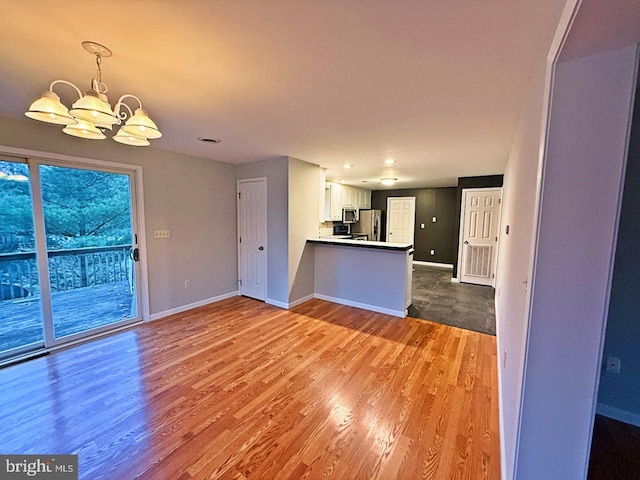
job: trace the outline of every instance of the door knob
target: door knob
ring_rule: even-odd
[[[262,251],[265,249],[263,248],[265,247],[261,246],[257,248],[259,249],[258,250]]]
[[[469,243],[469,242],[465,240],[464,243],[464,244],[468,245]]]

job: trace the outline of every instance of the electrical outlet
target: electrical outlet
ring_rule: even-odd
[[[507,364],[507,352],[505,349],[503,352],[503,368],[506,368]]]
[[[154,238],[157,239],[165,239],[170,237],[170,230],[154,230]]]
[[[435,250],[431,249],[430,251],[430,255],[435,255]]]
[[[621,360],[617,357],[609,356],[608,358],[607,356],[606,367],[606,371],[611,373],[618,374],[620,373],[621,364]]]
[[[190,280],[185,280],[184,283],[184,288],[186,289],[191,288],[191,284]]]

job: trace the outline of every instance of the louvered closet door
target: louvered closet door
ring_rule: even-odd
[[[463,243],[462,250],[461,275],[460,279],[462,282],[494,286],[497,247],[499,235],[500,199],[501,189],[470,189],[464,191],[463,198],[464,207],[463,211],[464,219],[462,239]]]

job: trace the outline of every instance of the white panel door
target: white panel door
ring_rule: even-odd
[[[462,205],[463,209],[463,218],[461,258],[461,282],[493,286],[495,282],[495,273],[497,253],[501,190],[497,189],[468,189],[463,192]]]
[[[267,231],[267,218],[266,179],[238,180],[238,196],[239,272],[240,294],[260,300],[266,300],[267,251],[266,247]]]
[[[389,197],[387,200],[387,242],[414,244],[415,212],[415,197]]]

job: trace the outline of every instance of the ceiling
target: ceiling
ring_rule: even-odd
[[[256,161],[286,155],[326,167],[328,178],[374,189],[384,188],[377,181],[383,177],[398,177],[397,188],[456,185],[458,176],[502,174],[534,66],[546,57],[546,47],[557,25],[564,2],[557,0],[252,0],[187,1],[153,0],[70,1],[0,0],[3,22],[0,32],[0,115],[24,119],[24,110],[55,79],[66,79],[85,89],[95,72],[95,61],[80,45],[86,39],[107,45],[115,55],[102,61],[103,75],[112,104],[124,92],[137,95],[165,135],[151,143],[154,147],[231,163]],[[63,85],[55,88],[67,106],[74,101],[72,89]],[[218,137],[222,142],[216,145],[200,143],[197,137]],[[394,167],[384,167],[385,159],[396,160]],[[341,168],[346,163],[354,166],[348,170]]]

